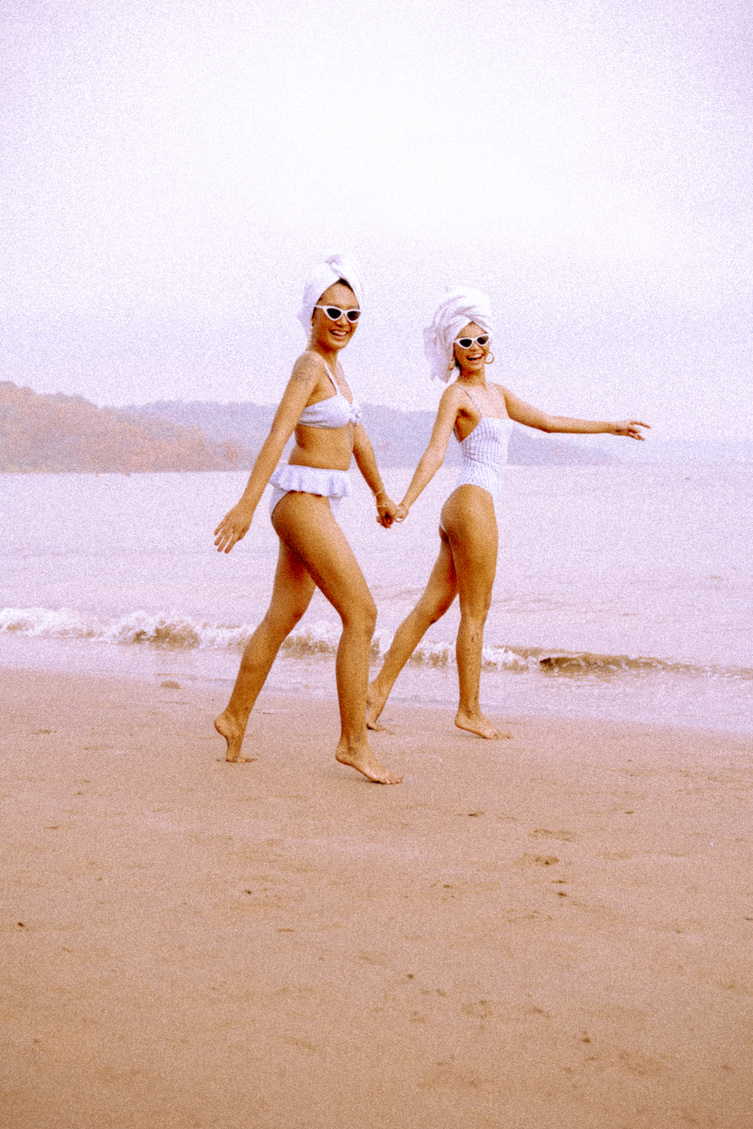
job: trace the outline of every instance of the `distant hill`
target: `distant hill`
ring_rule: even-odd
[[[550,435],[517,425],[512,432],[509,451],[509,464],[534,466],[611,465],[636,462],[674,464],[753,462],[753,440],[719,440],[661,439],[654,430],[647,433],[647,442],[622,441],[606,435],[562,437]],[[276,407],[272,405],[258,405],[246,402],[224,404],[201,401],[159,401],[124,409],[131,413],[199,429],[216,443],[231,443],[240,452],[238,466],[249,467],[269,431]],[[428,442],[435,417],[432,411],[401,411],[386,406],[366,404],[363,409],[365,425],[375,448],[379,463],[385,467],[409,466],[415,463]],[[451,440],[445,463],[451,465],[460,463],[459,446]]]
[[[98,407],[79,396],[44,395],[8,382],[0,382],[0,472],[74,472],[217,471],[250,469],[270,427],[276,407],[249,403],[161,401],[119,409]],[[604,465],[634,462],[699,463],[753,461],[753,441],[685,440],[662,440],[650,433],[647,443],[615,443],[611,436],[555,437],[516,425],[510,441],[509,460],[512,465],[545,466]],[[414,465],[429,440],[434,420],[432,411],[401,411],[382,405],[364,405],[364,421],[380,463],[384,468]],[[446,461],[450,465],[460,462],[459,446],[451,440]]]
[[[116,472],[229,470],[248,465],[252,457],[248,451],[231,443],[214,441],[197,428],[153,416],[99,407],[80,397],[61,395],[44,395],[8,382],[0,382],[0,472]]]
[[[268,433],[276,406],[239,403],[160,401],[126,408],[127,412],[189,427],[198,428],[216,443],[229,443],[256,455]],[[363,409],[363,419],[381,467],[409,466],[415,463],[429,440],[435,416],[432,411],[400,411],[386,406],[366,404]],[[549,466],[560,465],[602,465],[620,462],[617,457],[596,448],[589,450],[562,439],[516,425],[510,442],[509,461],[515,465]],[[457,444],[451,441],[446,461],[450,465],[459,463],[460,455]]]
[[[101,408],[78,396],[46,395],[3,381],[0,385],[0,472],[98,472],[217,471],[250,469],[270,427],[276,407],[249,403],[221,404],[210,402],[158,402],[119,409]],[[428,442],[435,417],[432,412],[405,412],[378,405],[365,405],[363,419],[382,467],[413,466]],[[510,462],[519,465],[596,465],[618,462],[613,455],[516,426],[510,444]],[[457,444],[451,441],[446,463],[455,465],[460,458]]]

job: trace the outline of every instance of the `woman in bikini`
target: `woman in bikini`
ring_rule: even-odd
[[[649,426],[634,420],[613,423],[551,416],[525,403],[504,387],[486,380],[486,366],[494,361],[491,349],[491,319],[488,298],[476,290],[451,291],[436,310],[432,325],[424,331],[425,350],[435,376],[447,382],[455,371],[458,377],[442,395],[431,439],[394,518],[401,522],[443,462],[451,433],[459,440],[463,460],[458,481],[441,512],[439,554],[425,590],[415,608],[398,628],[376,680],[369,686],[367,720],[370,729],[382,729],[378,721],[394,682],[429,627],[444,615],[458,594],[461,617],[456,646],[460,702],[455,720],[456,726],[488,739],[508,738],[480,711],[479,692],[484,627],[491,601],[497,559],[498,530],[495,510],[513,421],[547,432],[588,434],[607,433],[643,440],[640,429]]]
[[[241,751],[248,717],[282,643],[304,614],[317,586],[341,616],[342,630],[335,663],[342,733],[334,756],[342,763],[353,767],[373,782],[391,784],[401,780],[382,765],[369,747],[365,716],[370,644],[376,621],[376,608],[357,561],[335,517],[341,498],[350,493],[348,470],[352,455],[375,497],[378,520],[386,527],[391,524],[396,507],[384,490],[371,444],[360,421],[361,411],[348,386],[338,356],[354,335],[361,310],[362,292],[357,265],[345,256],[335,255],[317,267],[307,281],[299,317],[309,338],[306,351],[298,358],[267,437],[259,453],[241,499],[224,517],[215,531],[215,546],[226,554],[245,536],[267,482],[272,483],[271,521],[281,543],[269,610],[246,646],[228,707],[215,719],[215,727],[227,743],[226,760],[235,763],[244,761]],[[286,442],[295,430],[295,442],[288,464],[277,466]]]

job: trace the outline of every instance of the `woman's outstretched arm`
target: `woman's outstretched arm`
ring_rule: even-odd
[[[385,490],[383,481],[380,474],[372,444],[362,424],[360,422],[354,429],[354,443],[353,452],[355,460],[361,474],[374,495],[377,509],[377,521],[386,528],[390,527],[394,519],[397,506]]]
[[[460,394],[457,387],[453,384],[442,395],[430,440],[418,464],[408,488],[397,510],[395,520],[399,522],[404,520],[413,504],[431,480],[444,461],[449,440],[457,419]]]
[[[320,376],[320,367],[312,354],[304,353],[298,358],[272,423],[269,434],[262,446],[256,459],[244,492],[239,501],[222,519],[215,531],[215,545],[219,552],[229,553],[236,543],[244,537],[250,525],[262,494],[274,470],[308,400]]]
[[[519,423],[548,433],[611,434],[641,440],[645,439],[639,428],[651,428],[648,424],[635,420],[626,420],[617,422],[585,420],[567,417],[550,415],[528,404],[501,385],[495,385],[505,398],[509,417]]]

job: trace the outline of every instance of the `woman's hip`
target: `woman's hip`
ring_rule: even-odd
[[[441,511],[440,528],[450,536],[455,530],[459,535],[486,540],[492,532],[496,541],[497,532],[496,497],[487,486],[465,482],[458,484],[445,502]]]
[[[270,516],[284,496],[289,493],[300,493],[313,495],[328,499],[331,511],[336,516],[341,500],[351,493],[351,489],[348,471],[329,468],[320,468],[299,464],[285,464],[276,468],[269,481],[273,488],[270,502]]]

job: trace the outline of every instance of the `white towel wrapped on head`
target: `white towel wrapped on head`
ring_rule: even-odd
[[[310,331],[313,312],[323,293],[336,282],[343,281],[350,287],[356,298],[359,308],[362,308],[363,290],[360,267],[352,257],[346,254],[337,253],[330,256],[315,267],[305,283],[301,308],[298,317],[307,335]]]
[[[466,324],[476,323],[485,333],[491,334],[491,311],[488,297],[480,291],[465,287],[450,290],[435,311],[431,326],[424,329],[424,351],[431,365],[431,378],[449,382],[452,375],[451,361],[454,355],[453,343]]]

